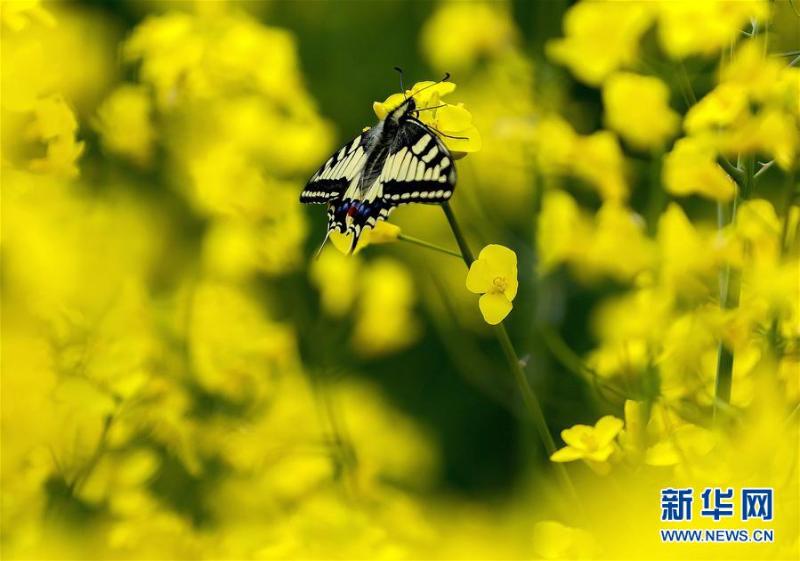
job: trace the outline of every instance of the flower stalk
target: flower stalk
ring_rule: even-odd
[[[713,410],[713,416],[715,420],[719,420],[722,412],[729,408],[731,395],[734,359],[734,352],[721,340],[718,347],[717,364],[715,382],[715,396]],[[741,277],[741,271],[728,265],[722,275],[720,281],[720,303],[723,309],[728,310],[737,308],[739,304]],[[751,156],[746,159],[740,191],[734,199],[730,214],[729,224],[735,224],[737,208],[740,201],[748,199],[755,177],[755,158]],[[720,228],[726,225],[724,220],[720,220]]]
[[[405,234],[399,234],[397,239],[429,249],[451,256],[458,258],[461,258],[461,253],[433,244]]]
[[[557,448],[547,425],[540,402],[528,380],[504,324],[501,322],[493,327],[493,331],[503,351],[504,356],[511,371],[518,389],[522,397],[524,405],[530,415],[539,437],[549,457],[555,453]],[[459,248],[463,259],[468,269],[475,259],[452,210],[446,201],[442,207]],[[577,494],[565,469],[561,464],[556,464],[556,471],[564,486],[573,498],[577,498]]]

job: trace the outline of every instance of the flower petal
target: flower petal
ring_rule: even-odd
[[[463,104],[453,105],[447,105],[435,111],[439,130],[449,133],[455,133],[466,130],[472,125],[472,115],[463,106]]]
[[[488,267],[492,274],[492,277],[499,276],[506,278],[507,282],[511,283],[512,279],[516,285],[517,273],[517,256],[512,250],[504,246],[496,244],[490,244],[483,248],[480,253],[479,259],[486,261]],[[516,294],[516,287],[513,292]]]
[[[486,322],[492,325],[500,323],[510,312],[513,306],[509,300],[502,294],[485,294],[479,298],[479,308]]]
[[[595,426],[595,436],[598,443],[598,447],[603,447],[610,443],[622,429],[625,423],[620,419],[609,415],[600,419]]]
[[[551,456],[549,460],[556,462],[567,462],[577,460],[583,458],[583,453],[579,450],[568,446],[554,452]]]
[[[561,435],[564,442],[571,446],[582,449],[585,448],[585,441],[593,432],[594,428],[580,423],[562,431]]]
[[[486,261],[479,259],[472,263],[468,272],[466,279],[466,288],[471,292],[478,294],[482,294],[488,292],[490,289],[493,276],[487,267]]]

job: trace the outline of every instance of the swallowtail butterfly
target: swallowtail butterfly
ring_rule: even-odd
[[[300,203],[328,205],[328,235],[334,231],[353,235],[350,251],[354,249],[361,234],[366,230],[374,227],[377,221],[386,219],[392,210],[399,205],[413,203],[441,204],[449,199],[454,192],[457,176],[453,158],[436,132],[417,118],[419,111],[412,95],[374,126],[340,148],[325,163],[310,179],[300,196]],[[450,77],[446,74],[442,82]]]

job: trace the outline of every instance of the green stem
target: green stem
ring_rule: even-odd
[[[452,210],[448,202],[445,202],[442,206],[443,209],[460,250],[461,256],[465,262],[466,266],[469,268],[475,259],[469,247]]]
[[[713,409],[714,420],[720,419],[722,412],[729,406],[732,388],[734,353],[724,342],[719,341],[715,385],[715,397]],[[741,277],[741,271],[728,265],[725,270],[720,280],[720,303],[722,308],[728,310],[735,309],[739,304]],[[755,173],[755,158],[751,156],[746,159],[745,164],[744,176],[739,193],[734,199],[728,221],[720,212],[720,229],[728,224],[735,224],[737,209],[740,201],[748,198],[753,184]]]
[[[718,157],[718,162],[728,174],[737,184],[741,189],[744,183],[745,177],[745,172],[732,164],[728,159],[723,156]]]
[[[399,234],[398,239],[413,244],[445,254],[459,258],[461,258],[461,254],[458,252],[444,248],[428,242],[403,234]]]
[[[540,403],[523,370],[522,366],[505,327],[502,322],[494,326],[493,331],[501,347],[516,384],[522,396],[524,404],[530,415],[540,439],[549,457],[557,450],[555,443],[547,425]],[[442,206],[454,236],[460,249],[462,257],[468,269],[475,260],[472,252],[449,204],[445,202]],[[557,473],[563,485],[576,500],[577,494],[563,464],[555,463]]]

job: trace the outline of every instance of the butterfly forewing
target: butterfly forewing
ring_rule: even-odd
[[[401,125],[391,151],[385,161],[381,175],[382,189],[382,199],[387,206],[410,203],[442,203],[452,196],[457,177],[452,157],[438,136],[422,122],[409,117]]]
[[[328,159],[325,163],[310,179],[300,196],[300,203],[322,204],[342,198],[352,181],[359,176],[368,158],[368,152],[366,144],[367,133],[365,132],[343,146]]]

